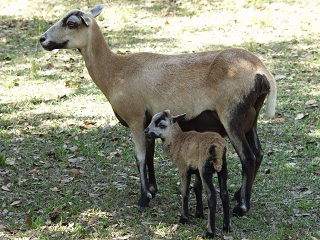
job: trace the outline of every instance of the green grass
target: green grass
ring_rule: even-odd
[[[179,174],[157,143],[155,163],[159,192],[147,211],[142,213],[137,212],[136,206],[140,193],[139,177],[134,156],[134,146],[129,131],[118,123],[108,102],[91,80],[78,51],[64,50],[48,52],[42,50],[38,43],[39,36],[71,8],[87,9],[99,2],[93,1],[66,3],[56,0],[47,5],[34,0],[22,5],[12,1],[5,1],[0,4],[0,174],[0,238],[81,239],[202,239],[207,221],[193,218],[189,225],[178,224],[180,209]],[[318,1],[307,3],[303,1],[197,1],[170,1],[157,0],[146,3],[141,1],[115,1],[108,3],[99,19],[99,23],[113,50],[122,54],[131,52],[148,51],[173,54],[231,47],[243,47],[257,54],[276,76],[278,87],[277,117],[266,121],[263,109],[260,117],[258,130],[265,154],[264,160],[254,185],[251,211],[243,218],[232,217],[233,232],[228,234],[222,232],[222,207],[219,199],[217,213],[217,237],[223,239],[320,239],[319,221],[320,185],[320,109],[319,71],[320,67]],[[240,163],[231,146],[228,159],[229,173],[228,187],[231,197],[238,188],[241,180]],[[195,197],[191,194],[191,214],[194,214]],[[231,201],[231,209],[237,203]]]

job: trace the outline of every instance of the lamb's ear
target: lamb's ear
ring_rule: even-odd
[[[183,114],[175,116],[172,117],[173,123],[183,121],[181,120],[185,120],[186,113]]]
[[[104,7],[104,4],[101,4],[97,5],[87,13],[90,14],[95,17],[96,17],[101,14],[102,11]]]
[[[163,112],[164,113],[166,117],[168,117],[172,114],[170,114],[170,110],[168,109]]]

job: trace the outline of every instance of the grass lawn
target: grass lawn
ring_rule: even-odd
[[[178,223],[180,212],[180,186],[178,172],[162,151],[158,141],[155,164],[159,192],[147,211],[139,213],[136,208],[140,193],[139,177],[135,162],[133,142],[129,131],[118,123],[108,102],[89,77],[81,56],[76,50],[43,51],[38,41],[41,34],[68,11],[73,8],[89,9],[99,2],[95,1],[37,1],[5,0],[0,2],[0,235],[1,239],[202,239],[205,232],[206,220],[191,217],[191,223],[185,226]],[[120,54],[145,51],[173,54],[237,47],[246,48],[260,57],[275,76],[278,84],[277,116],[267,121],[262,108],[258,130],[265,154],[259,173],[254,185],[251,210],[244,218],[232,217],[233,233],[222,233],[222,207],[219,199],[217,211],[217,239],[320,239],[320,62],[320,1],[227,0],[221,1],[206,0],[178,1],[163,0],[117,1],[108,2],[98,21],[112,50]],[[241,180],[241,168],[239,159],[230,145],[228,158],[229,176],[228,186],[231,197],[239,187]],[[190,204],[192,217],[195,209],[195,197],[192,193]],[[231,209],[237,204],[231,201]]]

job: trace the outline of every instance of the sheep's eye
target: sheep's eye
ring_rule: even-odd
[[[165,129],[167,126],[165,124],[161,123],[159,123],[158,126],[160,129]]]
[[[78,27],[78,23],[72,21],[68,21],[67,24],[67,26],[71,29],[77,28]]]

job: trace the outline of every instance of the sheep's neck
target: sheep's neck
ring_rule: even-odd
[[[164,151],[170,156],[170,158],[174,159],[172,156],[173,153],[175,153],[171,150],[175,149],[176,152],[178,150],[176,149],[175,148],[174,144],[176,141],[180,141],[178,139],[180,134],[182,131],[179,125],[180,124],[174,123],[176,124],[173,124],[172,128],[168,136],[164,139],[163,146]]]
[[[117,61],[118,55],[114,54],[110,49],[98,25],[94,22],[92,26],[91,37],[89,37],[88,44],[85,48],[79,49],[84,59],[86,66],[91,77],[95,83],[101,90],[108,99],[108,93],[112,91],[112,85],[111,80],[114,74],[114,68]]]

